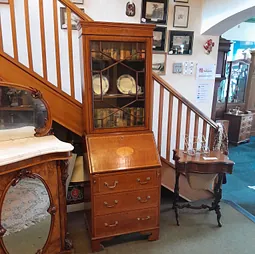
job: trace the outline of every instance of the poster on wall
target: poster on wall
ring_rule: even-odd
[[[196,79],[201,80],[213,80],[215,79],[216,71],[216,65],[214,64],[207,65],[201,64],[197,64],[197,66]]]
[[[211,84],[205,81],[204,82],[198,81],[197,83],[196,98],[196,102],[199,103],[208,103],[209,95],[210,86]]]

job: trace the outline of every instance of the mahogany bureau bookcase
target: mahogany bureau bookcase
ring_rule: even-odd
[[[99,251],[102,247],[101,242],[110,239],[115,236],[135,232],[150,234],[149,240],[156,240],[159,236],[159,215],[161,176],[160,171],[161,163],[152,131],[152,42],[154,25],[129,24],[97,22],[80,22],[79,26],[80,40],[83,64],[83,99],[84,127],[86,148],[84,154],[90,176],[91,196],[91,210],[86,212],[86,219],[91,238],[92,251]]]

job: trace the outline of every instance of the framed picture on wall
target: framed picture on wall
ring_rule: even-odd
[[[143,0],[142,3],[142,11],[141,22],[145,23],[149,23],[166,24],[167,20],[167,14],[168,4],[168,0]]]
[[[189,17],[189,6],[175,5],[174,8],[174,16],[173,27],[177,27],[186,28],[188,27]]]
[[[174,0],[174,2],[187,3],[189,3],[189,0]]]
[[[194,32],[192,31],[169,31],[169,45],[168,54],[183,55],[190,55],[192,54],[193,42]]]
[[[84,0],[71,0],[72,3],[77,4],[84,4]]]
[[[9,4],[9,0],[0,0],[0,4]]]
[[[62,29],[67,29],[67,15],[66,8],[64,7],[60,7],[60,24]],[[71,20],[72,30],[77,30],[77,25],[80,19],[77,15],[72,12],[71,13]],[[82,12],[83,11],[84,13],[84,8],[80,8]]]
[[[158,74],[159,75],[165,75],[166,73],[166,60],[167,54],[165,53],[160,53],[157,52],[153,53],[152,60],[152,70]]]
[[[153,32],[153,50],[156,51],[165,51],[165,47],[166,31],[166,27],[156,27]]]

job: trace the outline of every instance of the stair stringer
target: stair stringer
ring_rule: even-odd
[[[43,95],[43,96],[48,103],[51,111],[52,119],[73,132],[81,136],[83,135],[83,125],[82,104],[72,98],[68,95],[62,91],[58,89],[53,85],[42,78],[37,74],[31,71],[25,66],[17,62],[12,58],[6,54],[0,51],[0,77],[7,82],[15,83],[38,89]]]

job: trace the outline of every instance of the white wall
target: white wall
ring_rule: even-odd
[[[128,0],[84,0],[85,11],[89,16],[95,20],[100,21],[121,22],[136,23],[140,23],[141,7],[142,0],[133,0],[133,1],[136,5],[136,15],[133,17],[129,17],[125,15],[126,7]]]
[[[247,0],[243,1],[237,0],[204,0],[203,9],[202,21],[201,32],[203,34],[220,35],[228,30],[234,26],[246,20],[251,17],[255,16],[255,0]]]
[[[255,41],[255,23],[242,22],[242,23],[232,28],[223,34],[222,33],[222,37],[228,40],[247,41]]]

